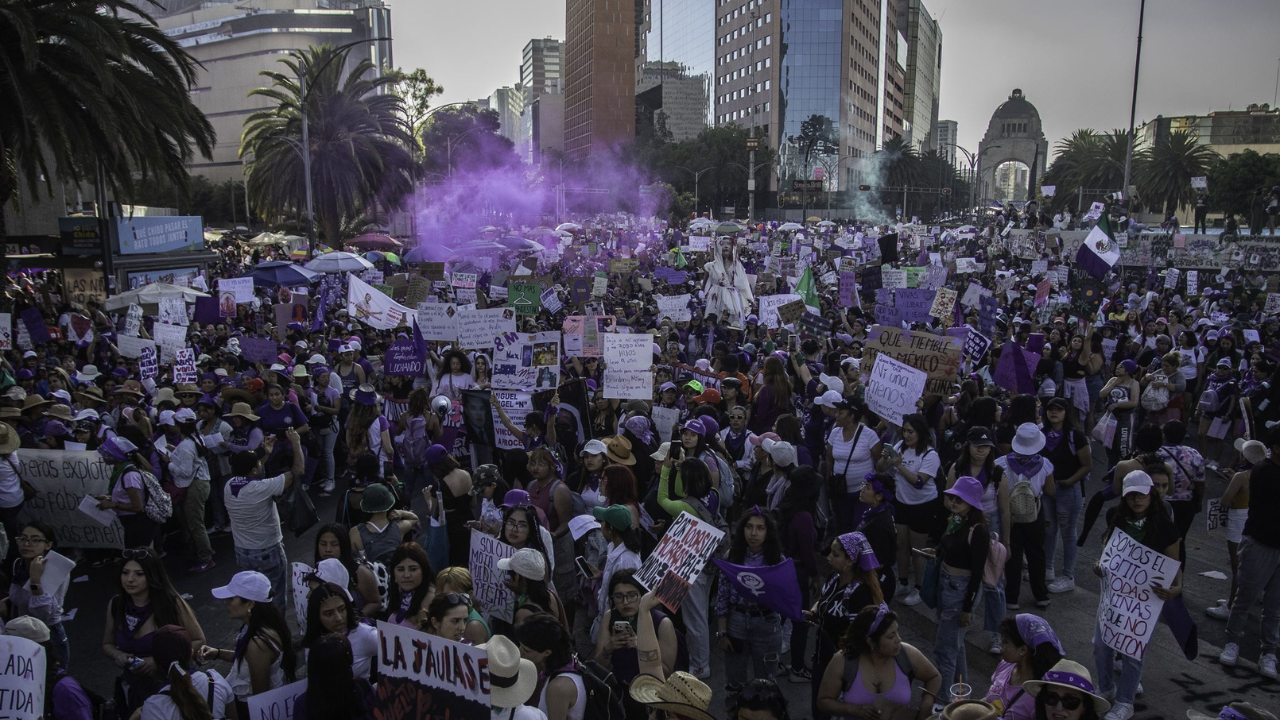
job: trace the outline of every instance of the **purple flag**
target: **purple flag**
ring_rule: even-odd
[[[724,579],[731,583],[735,591],[744,598],[749,599],[794,621],[803,621],[799,584],[793,561],[790,557],[775,565],[752,567],[737,565],[713,557],[713,562],[721,569]]]
[[[321,292],[319,304],[311,327],[311,332],[322,332],[325,324],[327,301],[327,296]]]
[[[1003,348],[993,378],[996,385],[1012,392],[1028,394],[1036,392],[1028,366],[1028,355],[1033,359],[1039,359],[1035,353],[1028,353],[1015,343],[1008,341]]]
[[[1198,628],[1188,611],[1182,597],[1178,596],[1165,602],[1161,614],[1161,618],[1170,628],[1181,649],[1188,660],[1195,660],[1198,655]]]
[[[227,320],[221,316],[219,309],[218,298],[214,297],[201,297],[195,299],[193,321],[200,324],[222,324]]]

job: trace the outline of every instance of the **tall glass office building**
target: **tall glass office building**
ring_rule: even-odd
[[[780,190],[785,190],[796,179],[821,179],[834,170],[839,157],[839,132],[840,120],[843,23],[844,0],[782,0],[779,11],[780,23],[778,86],[778,120],[781,131],[778,141]]]
[[[715,55],[715,5],[707,0],[645,0],[637,63],[637,108],[647,117],[637,118],[640,123],[661,121],[676,140],[694,137],[712,122]]]

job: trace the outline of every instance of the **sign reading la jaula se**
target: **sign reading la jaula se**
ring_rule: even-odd
[[[180,216],[138,217],[115,218],[111,229],[114,243],[122,255],[162,253],[183,250],[197,251],[204,249],[202,218],[197,216]]]

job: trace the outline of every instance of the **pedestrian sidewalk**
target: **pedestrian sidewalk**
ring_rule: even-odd
[[[1144,693],[1136,698],[1134,720],[1181,720],[1188,709],[1195,709],[1215,717],[1225,703],[1241,699],[1275,711],[1280,695],[1280,683],[1259,676],[1256,663],[1242,658],[1235,668],[1224,667],[1216,661],[1223,648],[1201,641],[1196,661],[1187,660],[1168,627],[1162,623],[1149,646],[1142,679]],[[1043,616],[1055,630],[1069,658],[1094,671],[1092,641],[1098,602],[1098,594],[1078,587],[1074,592],[1050,596],[1053,604],[1047,609],[1025,608],[1018,612],[1029,612]],[[966,637],[968,666],[975,697],[983,696],[989,687],[989,679],[999,660],[987,652],[989,635],[982,630],[980,608],[976,608]],[[917,634],[932,638],[936,631],[936,614],[922,603],[912,608],[895,601],[893,607],[902,624]],[[1257,632],[1259,618],[1256,607],[1248,625],[1252,632]],[[1200,625],[1216,621],[1193,614],[1193,619]],[[924,650],[932,658],[932,642]]]

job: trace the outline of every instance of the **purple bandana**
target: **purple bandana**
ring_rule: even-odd
[[[1051,643],[1061,656],[1065,657],[1066,653],[1055,632],[1044,619],[1036,615],[1028,613],[1016,614],[1016,624],[1018,632],[1025,644],[1033,650],[1043,643]]]
[[[1042,682],[1046,683],[1063,685],[1077,689],[1089,694],[1094,694],[1094,687],[1090,680],[1086,678],[1071,672],[1054,670],[1050,670],[1042,677]]]
[[[838,536],[839,542],[850,560],[863,570],[869,571],[881,566],[869,542],[862,532],[850,532]]]
[[[642,416],[636,416],[629,419],[624,423],[624,427],[629,430],[645,445],[650,445],[653,440],[653,432],[650,428],[650,424],[648,419]]]
[[[881,603],[877,609],[876,615],[869,628],[867,634],[868,638],[874,636],[886,616],[891,611],[887,604]]]
[[[1025,478],[1032,478],[1040,472],[1044,458],[1040,455],[1022,455],[1016,452],[1012,452],[1005,456],[1009,471]]]
[[[1249,720],[1246,716],[1230,707],[1231,706],[1224,706],[1218,716],[1218,720]]]

